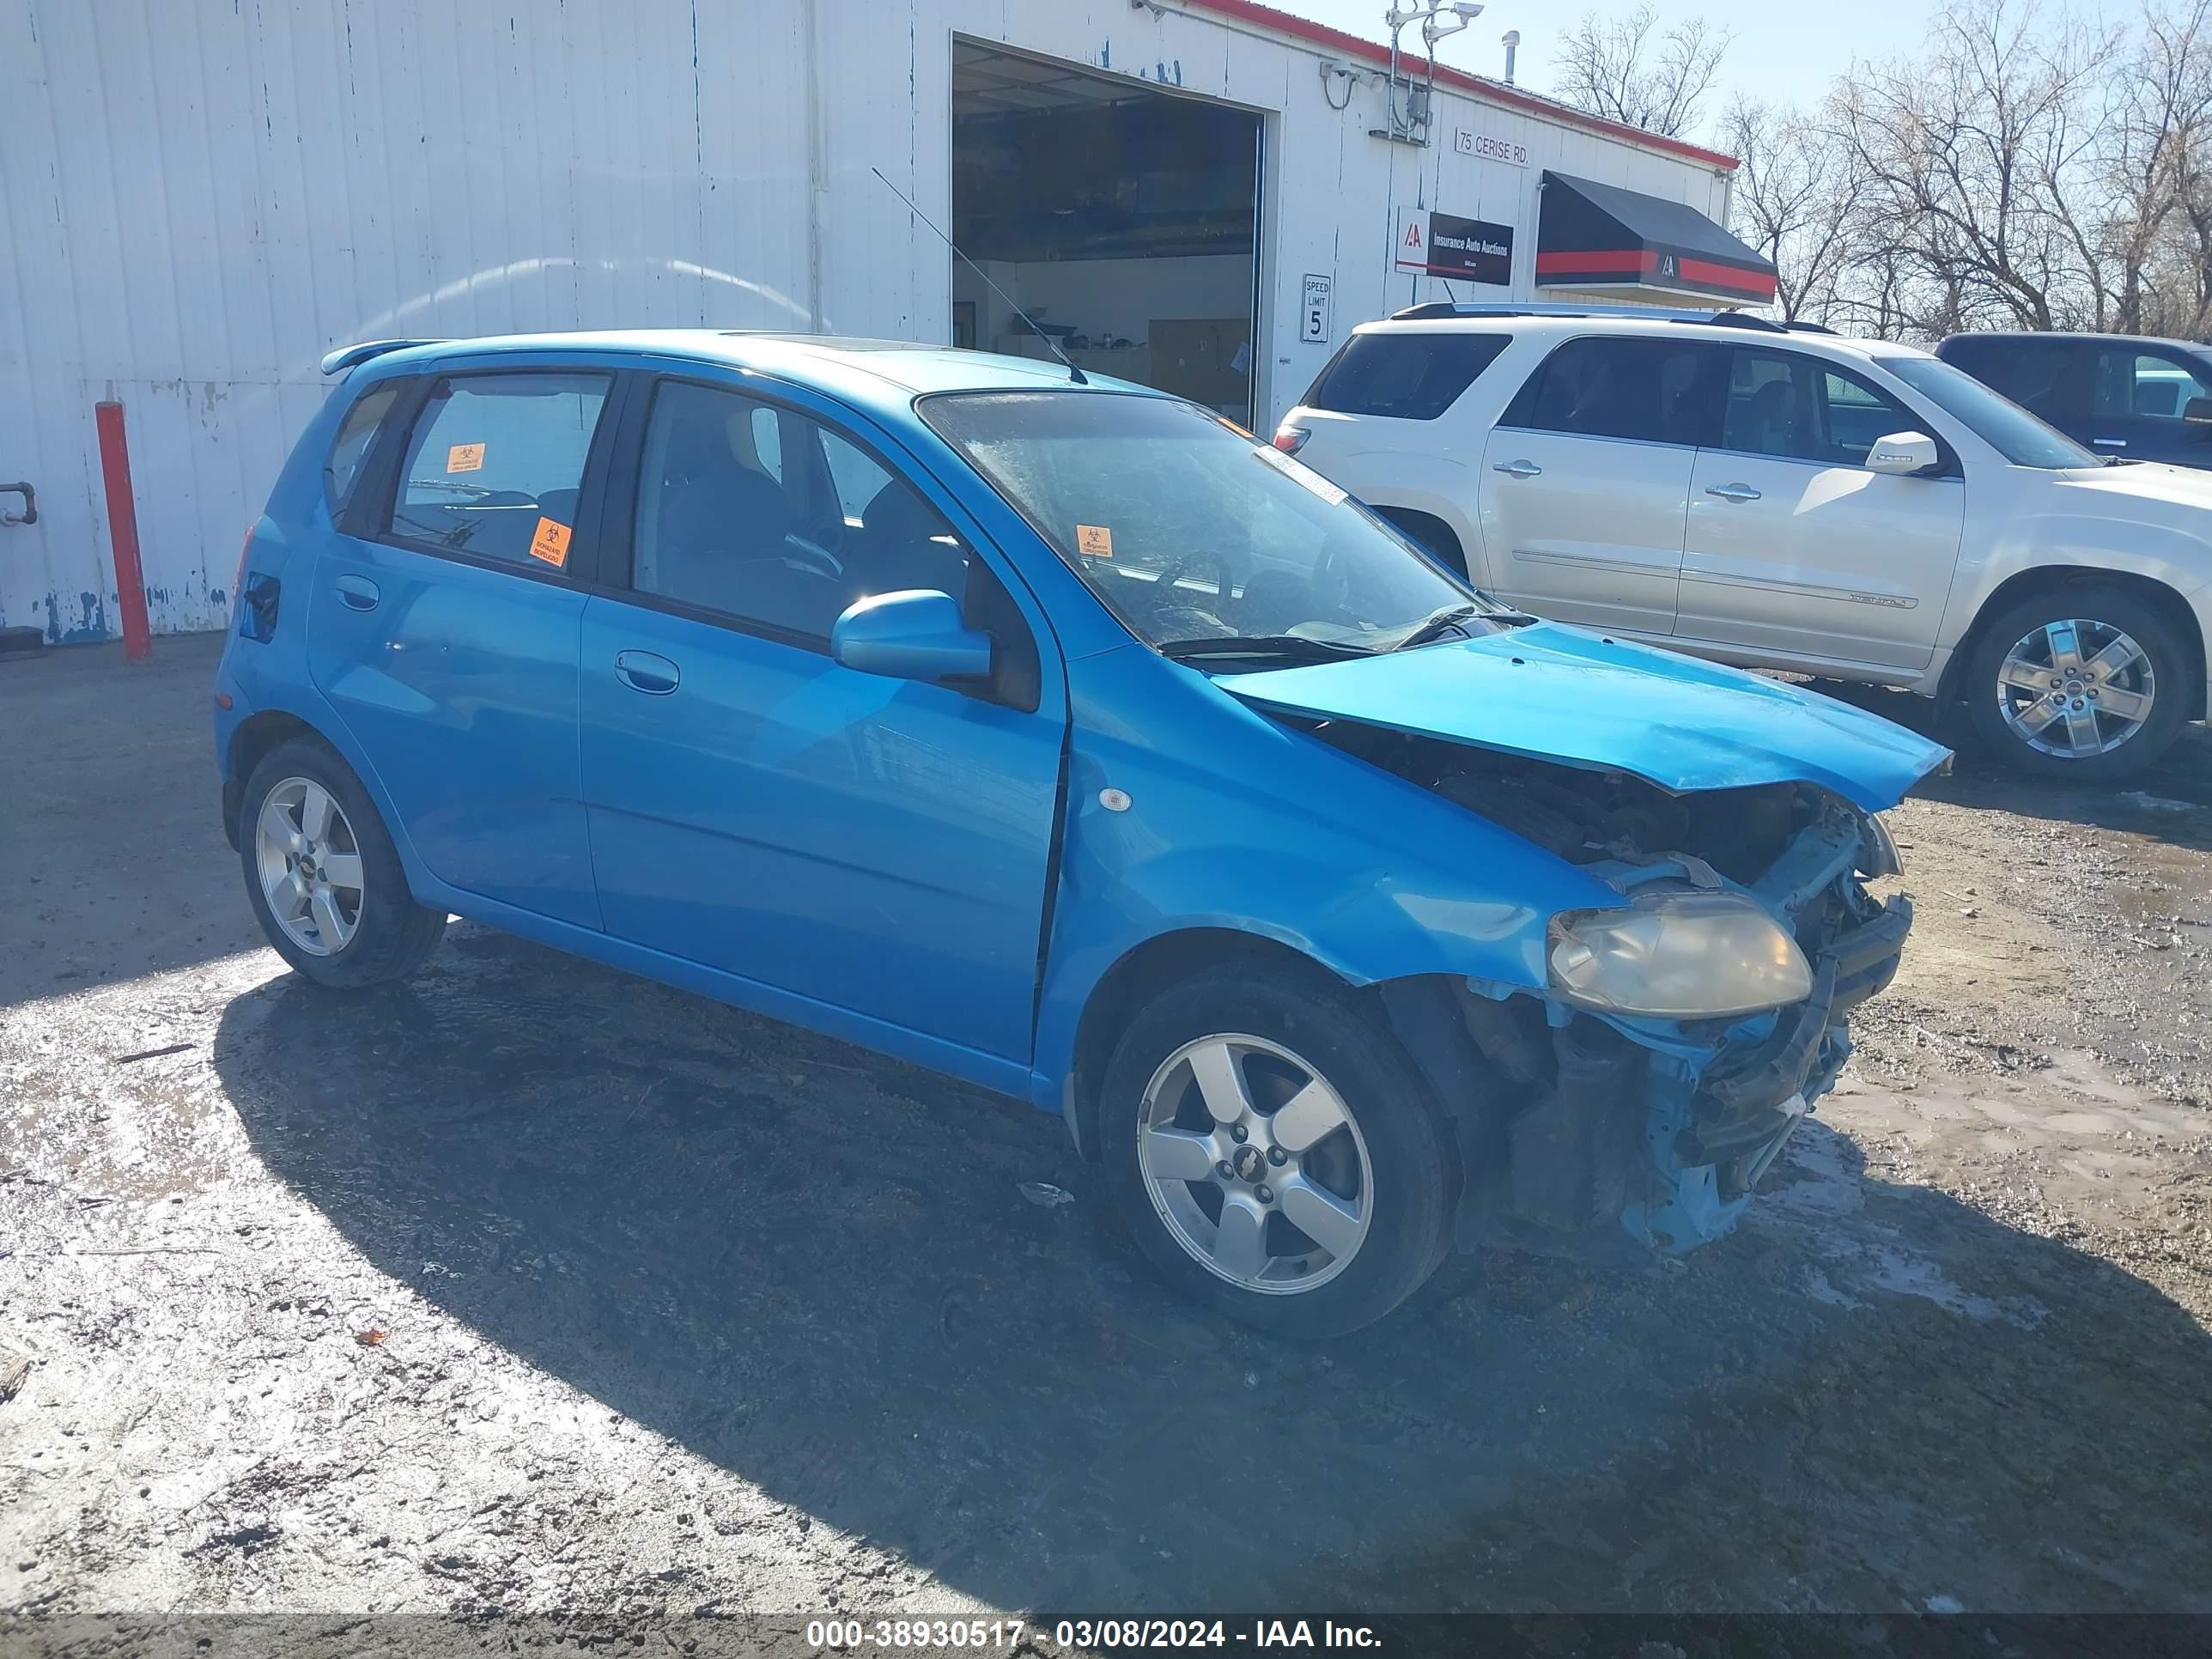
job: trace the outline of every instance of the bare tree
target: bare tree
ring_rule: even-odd
[[[1733,36],[1726,30],[1711,28],[1702,17],[1691,17],[1659,33],[1656,7],[1647,0],[1627,16],[1607,20],[1592,12],[1584,15],[1561,44],[1557,94],[1563,100],[1589,112],[1667,136],[1680,137],[1692,126]]]
[[[2199,335],[2212,316],[2212,0],[2188,0],[2173,10],[2148,9],[2121,76],[2101,156],[2109,197],[2101,230],[2113,329],[2122,331]]]
[[[1995,322],[2033,329],[2103,325],[2108,310],[2097,230],[2102,191],[2097,154],[2106,132],[2103,106],[2120,51],[2118,37],[2075,20],[2041,29],[2033,7],[2002,0],[1967,0],[1940,19],[1923,57],[1869,70],[1840,87],[1834,107],[1847,163],[1860,188],[1862,234],[1896,254],[1907,282],[1909,331],[1932,333]]]
[[[1735,231],[1777,267],[1776,305],[1784,319],[1826,322],[1839,304],[1842,283],[1856,252],[1860,183],[1840,143],[1815,119],[1796,112],[1738,97],[1721,122],[1719,143],[1740,161],[1732,185],[1731,209]]]

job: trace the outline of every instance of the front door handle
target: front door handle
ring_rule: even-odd
[[[1761,492],[1748,485],[1741,483],[1707,487],[1705,494],[1740,504],[1761,499]]]
[[[1493,465],[1493,471],[1516,478],[1525,479],[1540,476],[1542,469],[1534,462],[1525,459],[1517,460]]]
[[[676,663],[654,653],[627,649],[616,654],[615,671],[617,677],[633,690],[650,696],[667,696],[676,691],[680,682],[680,670]]]
[[[340,574],[335,580],[335,587],[343,603],[353,610],[364,612],[374,610],[380,602],[380,593],[375,583],[365,577],[356,574]]]

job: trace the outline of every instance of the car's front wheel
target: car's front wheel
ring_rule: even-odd
[[[2125,776],[2153,763],[2173,741],[2185,721],[2190,659],[2173,628],[2143,601],[2118,587],[2082,587],[2033,596],[2009,606],[1985,626],[1967,671],[1969,708],[1977,732],[1990,748],[2017,769],[2041,775],[2098,781]]]
[[[1244,1322],[1281,1334],[1316,1339],[1351,1332],[1384,1316],[1424,1282],[1444,1254],[1452,1188],[1451,1139],[1423,1082],[1392,1034],[1342,987],[1265,962],[1227,964],[1158,992],[1131,1022],[1104,1070],[1099,1110],[1108,1188],[1123,1220],[1150,1261],[1178,1289]]]
[[[444,935],[446,915],[415,903],[400,860],[365,789],[335,751],[319,740],[302,737],[278,744],[253,769],[243,792],[239,843],[250,900],[268,940],[295,970],[323,985],[346,989],[403,978],[419,968]]]

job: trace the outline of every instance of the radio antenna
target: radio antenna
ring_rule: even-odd
[[[872,167],[871,172],[908,207],[910,212],[942,240],[951,252],[972,270],[1030,330],[1043,341],[1056,360],[1068,370],[1073,384],[1088,386],[1088,381],[1081,370],[1071,362],[1056,340],[1040,325],[998,285],[985,270],[958,247],[947,233],[934,224],[925,214],[878,168]]]

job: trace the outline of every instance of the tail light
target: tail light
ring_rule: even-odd
[[[1286,454],[1295,456],[1306,444],[1311,434],[1308,429],[1285,422],[1276,429],[1271,441],[1273,447]]]

